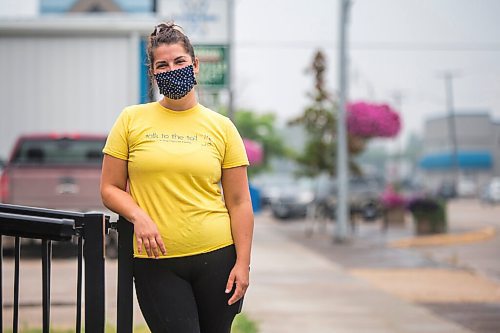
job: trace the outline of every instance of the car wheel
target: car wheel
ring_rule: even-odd
[[[285,207],[280,206],[276,207],[272,207],[273,216],[280,219],[285,219],[289,217],[290,213]]]

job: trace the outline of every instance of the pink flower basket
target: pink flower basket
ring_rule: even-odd
[[[401,128],[401,122],[399,114],[386,104],[371,104],[363,102],[355,102],[347,105],[347,124],[349,133],[355,136],[365,137],[369,138],[374,137],[395,137],[399,132]]]
[[[263,149],[261,144],[255,141],[248,139],[243,138],[243,141],[247,155],[248,158],[251,165],[258,165],[262,163],[263,161]]]
[[[394,190],[393,186],[388,186],[381,195],[380,201],[384,208],[393,208],[400,207],[404,208],[406,206],[407,202],[406,198],[402,195]]]

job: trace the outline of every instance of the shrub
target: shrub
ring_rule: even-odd
[[[437,198],[427,197],[418,197],[410,200],[407,206],[413,217],[415,224],[417,234],[428,234],[443,233],[447,231],[446,202]]]

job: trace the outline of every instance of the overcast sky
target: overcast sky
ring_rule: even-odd
[[[354,0],[351,8],[349,29],[350,87],[350,99],[389,103],[396,107],[395,94],[402,94],[401,112],[404,120],[403,138],[410,132],[421,133],[424,120],[433,115],[444,114],[446,109],[445,88],[442,72],[448,70],[456,74],[454,81],[454,104],[457,111],[488,111],[495,119],[500,120],[500,0]],[[260,112],[274,111],[282,122],[301,113],[308,102],[306,93],[312,89],[312,76],[305,73],[305,69],[311,62],[315,50],[321,49],[326,52],[329,67],[327,84],[333,92],[337,90],[338,0],[236,0],[236,41],[235,56],[237,97],[236,101],[237,107],[248,107]]]
[[[456,75],[453,81],[454,103],[457,112],[489,112],[494,119],[500,120],[500,0],[352,0],[348,30],[350,99],[389,103],[401,111],[403,122],[402,138],[412,132],[421,133],[424,120],[434,115],[443,115],[446,110],[445,85],[442,76],[443,71],[451,71]],[[275,112],[282,123],[300,114],[308,103],[307,92],[312,90],[313,78],[305,72],[316,50],[321,49],[326,53],[328,64],[327,85],[333,93],[337,91],[338,14],[339,0],[235,0],[235,78],[236,106],[252,109],[259,112]],[[396,93],[402,95],[401,106],[396,103]]]

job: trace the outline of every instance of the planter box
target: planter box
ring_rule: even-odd
[[[412,214],[414,222],[415,230],[416,235],[423,235],[445,233],[447,232],[447,227],[446,204],[444,203],[439,203],[435,208],[423,210],[413,211]]]
[[[429,197],[423,197],[421,198],[416,198],[410,201],[408,205],[408,208],[412,215],[414,221],[415,231],[417,235],[435,234],[447,232],[447,225],[446,202],[437,198]]]
[[[387,208],[384,210],[383,219],[384,225],[387,229],[388,226],[404,226],[405,222],[405,215],[406,211],[404,207],[395,207],[391,208]]]
[[[441,219],[437,220],[434,220],[430,218],[422,218],[418,219],[414,218],[415,222],[415,233],[418,235],[425,235],[432,234],[447,233],[447,226],[446,221]]]

